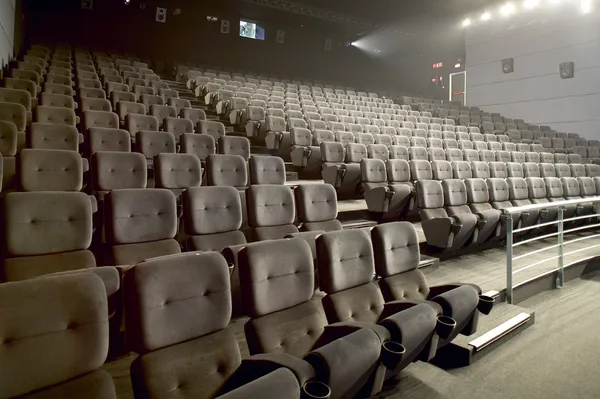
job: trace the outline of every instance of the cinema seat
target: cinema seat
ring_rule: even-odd
[[[451,334],[438,342],[440,347],[453,340],[458,334],[471,335],[475,333],[477,329],[479,314],[478,307],[481,290],[477,285],[454,283],[435,286],[429,286],[423,273],[418,269],[420,258],[419,242],[414,226],[408,222],[396,222],[375,226],[371,233],[373,243],[376,274],[380,276],[379,285],[385,301],[389,302],[401,300],[413,301],[420,303],[425,301],[433,307],[437,314],[450,317],[456,321],[456,326]],[[491,309],[484,309],[487,315]]]
[[[178,242],[174,238],[177,232],[177,209],[176,198],[170,190],[164,189],[116,189],[109,192],[105,198],[105,218],[106,240],[109,245],[113,264],[118,265],[131,265],[152,257],[180,253],[181,249]]]
[[[250,319],[244,326],[246,338],[251,355],[262,354],[266,356],[284,354],[297,359],[304,358],[313,368],[296,374],[301,384],[313,378],[329,385],[332,392],[331,398],[367,397],[377,393],[381,390],[385,368],[379,364],[381,341],[375,333],[351,323],[340,323],[329,326],[319,298],[313,298],[314,288],[314,269],[310,247],[306,241],[298,239],[287,239],[253,243],[243,248],[239,254],[239,270],[244,308]],[[297,334],[298,330],[309,331],[309,334]],[[265,275],[270,283],[265,285]]]
[[[93,203],[87,194],[76,192],[13,192],[6,195],[4,199],[3,216],[4,245],[6,252],[2,270],[2,281],[14,281],[27,279],[56,272],[97,266],[94,256],[88,249],[92,238],[92,223]],[[27,241],[22,239],[28,237]]]
[[[0,315],[3,321],[5,345],[0,357],[3,379],[0,389],[1,397],[40,398],[68,398],[117,399],[112,377],[100,368],[107,357],[109,342],[108,310],[106,288],[99,276],[86,274],[60,275],[19,282],[0,284],[0,301],[3,305]],[[18,345],[6,345],[7,342],[18,342]],[[57,330],[57,326],[65,327]]]

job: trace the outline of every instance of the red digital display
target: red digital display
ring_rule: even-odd
[[[435,69],[443,67],[443,63],[441,62],[433,64],[433,68]]]

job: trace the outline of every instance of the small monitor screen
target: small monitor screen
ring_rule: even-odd
[[[264,28],[260,26],[256,23],[251,21],[245,20],[240,20],[240,36],[243,37],[252,39],[263,40],[265,39],[265,32]]]

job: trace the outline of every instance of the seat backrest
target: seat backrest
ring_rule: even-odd
[[[367,231],[360,229],[348,230],[324,233],[316,239],[316,243],[320,289],[329,294],[322,299],[329,322],[354,321],[377,323],[384,304],[383,296],[377,286],[372,282],[375,271],[374,255],[370,237]]]
[[[544,177],[544,180],[546,187],[547,198],[563,198],[563,186],[560,178],[554,177]]]
[[[464,181],[467,192],[468,202],[471,204],[482,204],[490,202],[488,188],[485,180],[481,178],[474,178],[472,179],[468,179]]]
[[[251,227],[267,227],[287,225],[293,225],[295,217],[295,206],[293,193],[290,187],[283,185],[278,185],[266,184],[264,185],[256,185],[250,186],[247,192],[248,204],[248,213],[249,223]]]
[[[207,135],[185,133],[180,136],[181,152],[195,155],[202,161],[206,159],[208,155],[215,154],[215,140],[213,136]]]
[[[53,276],[0,285],[0,301],[3,305],[2,317],[4,342],[18,342],[18,345],[4,345],[0,360],[4,379],[0,393],[4,397],[16,397],[60,383],[95,370],[101,367],[107,357],[109,337],[107,296],[105,286],[100,278],[90,273],[80,273],[69,275]],[[51,364],[43,361],[31,362],[23,361],[34,354],[42,359],[53,359]],[[65,356],[66,353],[78,353],[78,356]],[[28,240],[28,246],[32,241],[31,234]],[[41,311],[44,315],[43,319],[39,317]],[[39,395],[46,396],[42,390]]]
[[[275,156],[252,156],[249,160],[250,184],[285,184],[286,177],[285,164],[282,158]]]
[[[175,137],[178,142],[181,135],[187,133],[191,134],[194,130],[194,126],[192,121],[188,119],[182,118],[171,117],[167,117],[164,121],[164,129],[168,132],[172,133]]]
[[[200,160],[196,155],[192,154],[178,153],[160,153],[154,156],[154,172],[156,184],[155,187],[160,188],[165,188],[175,190],[180,190],[192,187],[199,187],[202,182],[202,170]]]
[[[487,179],[491,177],[490,174],[490,169],[488,163],[481,161],[472,161],[471,164],[471,168],[473,176],[473,178]]]
[[[111,112],[99,111],[84,111],[83,114],[83,127],[86,131],[90,129],[96,127],[118,129],[119,127],[119,116],[115,113]]]
[[[248,245],[239,254],[239,268],[242,297],[245,313],[249,315],[250,319],[245,326],[246,337],[250,353],[283,353],[303,357],[313,346],[324,330],[327,321],[320,301],[311,300],[314,290],[314,273],[313,256],[309,245],[305,240],[291,239],[258,242]],[[299,325],[311,332],[310,334],[296,334]],[[267,279],[270,284],[264,284]]]
[[[522,164],[514,162],[509,162],[505,164],[507,165],[506,166],[508,177],[521,177],[521,178],[525,177]]]
[[[0,120],[5,121],[11,122],[15,124],[19,132],[24,132],[26,127],[27,117],[27,112],[26,108],[22,105],[17,103],[7,102],[0,102]]]
[[[27,144],[29,148],[38,149],[52,149],[78,151],[80,140],[80,136],[75,126],[51,124],[45,123],[32,123],[31,125],[29,134],[27,138]]]
[[[154,158],[154,156],[160,153],[176,153],[176,146],[175,137],[170,132],[163,132],[142,130],[137,132],[136,137],[136,145],[137,151],[143,154],[149,160]]]
[[[585,176],[582,176],[577,178],[580,188],[580,195],[584,197],[592,196],[596,196],[596,185],[593,178]]]
[[[369,158],[384,160],[384,161],[388,159],[389,159],[389,150],[387,146],[383,144],[369,144],[367,147],[367,151]]]
[[[321,158],[323,162],[332,163],[343,163],[345,158],[345,152],[344,145],[339,142],[325,141],[320,143],[321,154]]]
[[[471,167],[470,163],[466,161],[455,161],[451,162],[453,178],[458,179],[468,179],[472,178],[472,174]]]
[[[233,155],[239,155],[243,157],[247,162],[250,157],[250,142],[247,138],[243,137],[229,136],[220,136],[218,139],[218,146],[220,154]]]
[[[540,175],[542,178],[549,177],[556,177],[556,174],[555,165],[551,163],[540,163],[539,165],[540,171]]]
[[[342,229],[341,223],[336,219],[338,214],[337,195],[334,187],[329,184],[301,184],[294,191],[295,200],[298,213],[298,220],[304,224],[303,230],[313,230],[330,231]]]
[[[242,205],[239,193],[235,187],[227,186],[221,186],[217,187],[194,187],[190,188],[183,193],[184,226],[187,234],[192,236],[224,233],[239,230],[242,225]]]
[[[444,194],[441,182],[432,180],[418,180],[416,183],[417,198],[418,204],[420,209],[438,209],[444,207]]]
[[[409,162],[410,168],[410,172],[412,179],[417,180],[431,180],[433,177],[432,167],[429,161],[423,160],[412,160]]]
[[[404,159],[391,159],[386,162],[386,167],[388,180],[390,184],[399,183],[406,183],[410,182],[411,178],[410,173],[410,167],[408,161]]]
[[[213,136],[217,141],[221,136],[225,136],[226,133],[225,126],[220,122],[205,120],[199,120],[197,127],[197,133],[204,134],[209,134]]]
[[[539,167],[537,163],[536,163],[527,162],[522,165],[523,169],[524,177],[541,177],[541,175]]]
[[[563,177],[560,178],[563,188],[563,194],[565,198],[576,197],[580,197],[580,186],[578,180],[574,177]]]
[[[509,192],[508,184],[504,178],[491,178],[486,181],[491,202],[503,202],[508,201],[510,197]]]
[[[197,126],[199,121],[202,120],[206,120],[206,115],[205,111],[201,109],[191,108],[183,108],[181,111],[181,117],[184,118],[191,120],[193,122],[194,126]]]
[[[490,162],[489,164],[490,172],[490,176],[493,178],[507,178],[508,176],[506,165],[504,162]]]
[[[570,163],[571,176],[575,178],[582,177],[586,176],[586,173],[584,165],[576,163]]]
[[[527,200],[529,197],[529,191],[526,180],[520,177],[507,177],[507,182],[509,189],[509,196],[510,200]]]
[[[444,206],[448,208],[462,206],[467,204],[468,198],[466,186],[462,180],[454,178],[455,179],[446,179],[441,182],[444,194]]]
[[[216,154],[207,156],[207,174],[208,184],[214,186],[223,186],[246,187],[248,184],[248,172],[247,163],[241,155],[228,155]]]
[[[571,177],[571,170],[568,164],[564,163],[557,163],[554,165],[556,176],[556,177],[560,178],[565,177]]]
[[[431,162],[431,166],[433,174],[433,178],[436,180],[443,180],[452,178],[452,167],[450,162],[444,160],[435,161]]]
[[[125,117],[125,122],[126,128],[129,132],[132,137],[136,137],[137,133],[141,131],[158,132],[159,125],[158,121],[155,116],[150,115],[146,115],[135,113],[128,113]],[[119,102],[119,106],[123,105],[124,102]],[[140,104],[142,107],[144,106]]]
[[[546,186],[543,179],[539,177],[530,176],[525,179],[527,184],[528,190],[528,194],[529,198],[536,199],[544,199],[547,195],[546,190]]]
[[[94,191],[109,191],[114,189],[129,188],[146,188],[147,180],[147,166],[146,159],[142,154],[138,153],[107,151],[100,151],[92,154],[91,161],[92,187]]]
[[[81,156],[75,151],[47,149],[22,149],[19,154],[17,171],[20,183],[20,187],[22,191],[80,191],[83,186],[83,162]]]
[[[172,239],[177,234],[177,223],[178,217],[176,200],[175,196],[170,190],[154,188],[155,189],[116,189],[109,192],[105,199],[106,208],[105,217],[105,230],[107,242],[113,245],[150,242],[168,239]]]

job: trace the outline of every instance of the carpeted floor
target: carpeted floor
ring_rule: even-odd
[[[469,367],[450,371],[441,370],[428,364],[418,363],[411,365],[403,374],[399,384],[393,392],[380,395],[381,398],[397,399],[401,398],[428,399],[454,398],[487,399],[493,398],[512,399],[579,399],[600,397],[600,379],[597,374],[600,369],[600,273],[592,277],[570,282],[563,289],[544,292],[518,305],[536,311],[536,321],[534,325]]]

